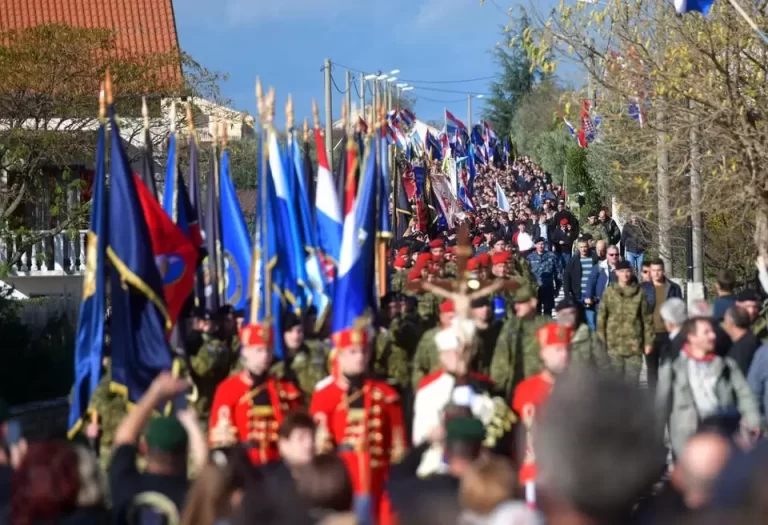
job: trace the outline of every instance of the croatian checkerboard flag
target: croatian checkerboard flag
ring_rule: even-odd
[[[682,14],[693,11],[701,12],[705,17],[709,12],[715,0],[674,0],[675,7],[678,14]]]
[[[341,252],[343,223],[338,194],[337,194],[333,177],[330,171],[325,149],[324,140],[320,130],[316,128],[315,134],[317,157],[318,164],[315,203],[316,211],[316,237],[318,245],[324,256],[338,264]]]
[[[457,134],[459,130],[468,131],[464,123],[453,115],[453,114],[445,108],[445,122],[446,130],[447,134],[452,136]]]

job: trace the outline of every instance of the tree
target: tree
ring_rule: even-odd
[[[189,57],[177,53],[131,54],[117,47],[115,32],[104,29],[79,28],[61,25],[45,25],[0,33],[0,174],[5,175],[0,190],[0,238],[6,240],[12,235],[16,241],[0,267],[0,274],[19,261],[29,247],[62,231],[84,229],[87,225],[89,209],[85,166],[94,166],[99,83],[107,68],[111,70],[120,118],[139,118],[141,114],[141,93],[148,93],[151,115],[161,115],[160,97],[202,96],[219,97],[217,86],[222,75],[206,70]],[[26,219],[31,210],[48,229],[44,232],[25,229]],[[130,142],[138,143],[142,126],[124,126],[123,132],[131,132]],[[158,132],[153,135],[159,143],[166,137]],[[183,123],[184,111],[179,111],[179,125]]]
[[[768,125],[764,111],[768,98],[768,87],[765,83],[768,61],[763,42],[726,2],[716,3],[706,19],[694,13],[676,17],[669,2],[661,0],[631,0],[593,5],[581,1],[575,5],[562,4],[554,13],[537,16],[531,31],[523,35],[523,45],[532,63],[543,68],[557,66],[556,56],[566,55],[578,60],[598,86],[597,106],[604,122],[599,145],[589,147],[588,165],[595,179],[625,207],[645,213],[649,221],[656,223],[658,236],[673,241],[671,257],[680,261],[684,246],[681,230],[686,227],[693,209],[703,209],[708,258],[744,269],[752,265],[750,254],[746,260],[733,260],[734,252],[714,253],[730,243],[747,242],[754,227],[757,250],[764,254],[768,248],[768,175],[762,167],[768,162]],[[701,197],[692,205],[689,176],[693,168],[701,177]],[[643,127],[627,117],[629,103],[641,105],[646,118]],[[750,10],[761,28],[768,20],[764,10]],[[693,135],[698,149],[691,148]]]
[[[494,51],[494,58],[501,71],[500,80],[490,83],[490,95],[486,101],[486,110],[483,118],[489,121],[500,134],[505,135],[510,133],[515,115],[521,103],[524,96],[532,91],[535,85],[546,79],[548,75],[543,68],[538,67],[529,57],[523,44],[522,36],[529,31],[530,21],[524,12],[519,18],[512,19],[511,23],[505,27],[505,32],[509,37],[509,48],[497,47]]]

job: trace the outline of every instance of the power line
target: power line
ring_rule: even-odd
[[[345,90],[341,90],[336,83],[334,77],[333,79],[333,75],[330,76],[333,85],[335,88],[340,94],[345,95],[348,91],[348,89]]]
[[[457,99],[451,100],[445,100],[435,99],[427,97],[422,96],[418,95],[420,96],[417,96],[417,100],[422,100],[431,102],[449,104],[463,102],[467,100],[464,98]]]
[[[411,86],[415,88],[414,89],[430,91],[445,93],[450,93],[470,95],[480,95],[487,96],[487,94],[483,93],[469,91],[455,90],[444,89],[428,87],[420,86]]]
[[[413,83],[443,84],[449,84],[468,83],[480,81],[491,80],[497,78],[497,76],[488,76],[486,77],[481,77],[469,79],[455,80],[422,80],[400,79],[402,82]]]

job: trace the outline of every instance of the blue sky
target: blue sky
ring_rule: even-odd
[[[277,92],[278,108],[283,108],[288,93],[293,93],[296,118],[311,117],[311,101],[313,97],[323,106],[323,62],[326,57],[345,66],[370,72],[400,69],[399,78],[405,80],[450,80],[489,77],[498,73],[490,51],[502,39],[501,30],[507,21],[505,10],[514,5],[507,0],[487,0],[483,6],[476,0],[174,0],[176,21],[181,47],[208,68],[229,73],[231,78],[223,85],[224,95],[232,100],[234,107],[255,113],[254,87],[255,77],[260,76],[264,84],[274,86]],[[410,93],[417,96],[416,114],[424,120],[441,119],[446,106],[461,119],[467,119],[467,94],[417,89]],[[468,83],[444,84],[412,83],[416,86],[465,92],[487,93],[489,80]],[[336,66],[332,71],[338,87],[344,90],[344,67]],[[334,89],[334,115],[338,117],[343,95]],[[482,111],[482,101],[473,102],[473,119],[477,119]],[[284,111],[278,110],[276,122],[284,122]],[[539,4],[551,4],[554,0],[539,0]],[[359,100],[357,92],[353,90],[353,101]]]

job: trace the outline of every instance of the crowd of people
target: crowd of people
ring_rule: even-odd
[[[451,225],[431,237],[412,224],[405,236],[391,244],[391,289],[370,325],[331,334],[328,319],[318,331],[316,314],[284,316],[280,334],[267,325],[243,325],[237,313],[225,308],[211,315],[200,312],[185,324],[179,374],[161,373],[133,407],[110,389],[109,350],[105,350],[103,378],[91,402],[91,418],[74,441],[26,442],[7,405],[0,402],[0,524],[83,524],[252,525],[261,524],[550,524],[763,523],[767,466],[763,436],[768,390],[768,328],[760,313],[760,287],[737,290],[730,271],[719,272],[716,300],[687,305],[659,259],[644,259],[650,243],[642,223],[633,216],[621,230],[606,209],[588,210],[581,222],[569,208],[566,193],[526,157],[505,167],[484,167],[474,182],[474,211],[464,210]],[[288,355],[276,361],[272,350],[275,337],[281,337]],[[509,199],[509,210],[498,209],[497,184]],[[760,281],[768,284],[767,266],[759,259]],[[458,281],[468,283],[469,292],[457,292]]]

